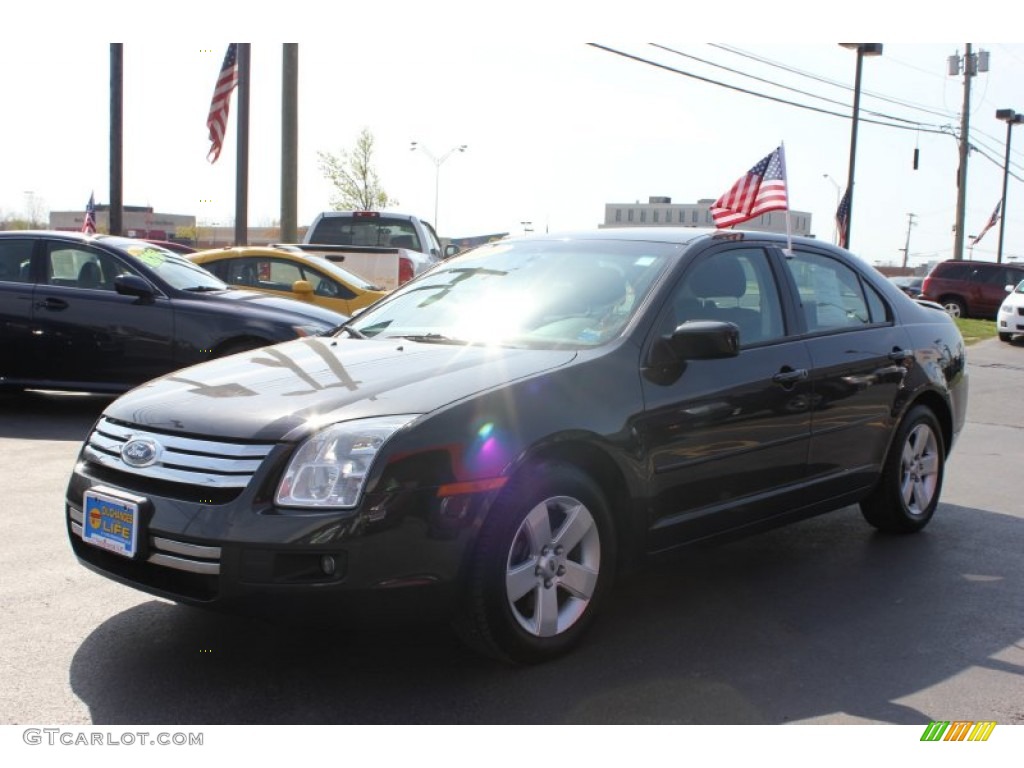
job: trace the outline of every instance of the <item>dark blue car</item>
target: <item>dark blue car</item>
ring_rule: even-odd
[[[106,392],[122,392],[148,380],[192,364],[278,342],[326,332],[348,318],[314,305],[231,288],[185,257],[148,242],[120,237],[53,231],[0,231],[0,389],[38,388]]]

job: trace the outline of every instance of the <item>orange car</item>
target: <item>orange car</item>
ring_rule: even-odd
[[[227,284],[310,302],[347,315],[371,304],[388,293],[384,290],[322,257],[278,247],[239,246],[200,251],[186,257],[216,275]]]

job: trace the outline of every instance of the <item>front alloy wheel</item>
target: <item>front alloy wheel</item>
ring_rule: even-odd
[[[575,645],[590,625],[612,580],[616,554],[613,525],[607,502],[597,484],[581,470],[566,464],[544,462],[524,467],[502,492],[482,526],[468,574],[467,595],[454,627],[468,645],[488,656],[516,663],[536,663],[556,657]]]
[[[931,410],[923,406],[917,406],[908,413],[901,423],[885,463],[881,479],[875,489],[860,505],[863,514],[868,522],[883,532],[906,533],[920,531],[930,520],[938,504],[944,473],[945,451],[940,427]]]
[[[505,582],[508,604],[516,620],[525,631],[536,637],[554,637],[572,627],[584,614],[595,592],[601,561],[600,537],[594,517],[583,503],[573,497],[559,496],[543,500],[528,513],[514,536],[509,552]]]

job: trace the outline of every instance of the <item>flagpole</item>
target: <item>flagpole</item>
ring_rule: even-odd
[[[787,202],[785,212],[787,243],[786,253],[791,255],[792,251],[791,221],[789,200],[791,197],[788,179],[788,173],[785,178]],[[780,141],[780,147],[781,157],[785,158],[784,141]]]
[[[238,109],[237,136],[235,238],[235,244],[243,246],[248,244],[248,223],[247,219],[248,199],[249,143],[250,56],[250,43],[239,43],[237,51],[238,79],[237,101]]]

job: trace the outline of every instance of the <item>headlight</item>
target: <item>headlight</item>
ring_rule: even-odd
[[[339,423],[323,429],[306,440],[294,454],[279,484],[275,499],[278,505],[288,507],[351,508],[357,504],[374,458],[386,441],[397,431],[417,417],[416,415],[396,415]]]

